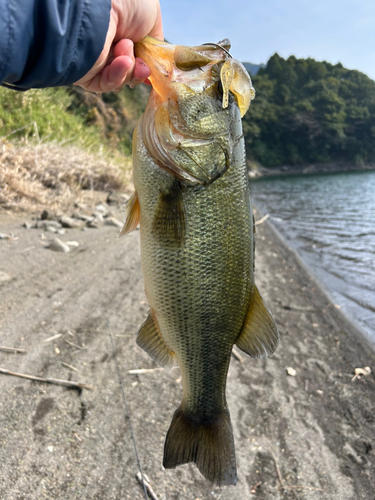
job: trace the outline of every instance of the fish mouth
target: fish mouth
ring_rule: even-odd
[[[175,46],[163,41],[147,36],[135,44],[134,49],[135,55],[143,60],[151,70],[151,74],[149,77],[152,86],[156,91],[164,100],[167,96],[166,90],[173,71],[173,66]]]
[[[208,44],[192,47],[176,45],[147,36],[135,44],[135,55],[143,59],[145,63],[149,66],[151,73],[149,79],[153,87],[160,96],[165,100],[168,94],[168,85],[170,81],[183,81],[189,78],[188,73],[194,70],[198,70],[204,67],[213,65],[221,61],[222,63],[228,56],[227,52],[230,45],[230,41],[226,39],[218,44]]]

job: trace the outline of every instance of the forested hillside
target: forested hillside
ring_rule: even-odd
[[[275,54],[269,60],[265,68],[261,67],[252,81],[257,95],[244,119],[244,128],[248,159],[267,167],[313,163],[342,162],[357,165],[375,163],[375,82],[359,71],[345,69],[341,64],[334,65],[309,59],[298,59],[292,55],[286,60]],[[147,102],[149,88],[143,85],[132,90],[125,88],[118,93],[109,93],[101,95],[85,92],[77,87],[28,91],[23,94],[0,88],[0,138],[9,135],[8,141],[38,135],[42,141],[68,142],[93,151],[99,148],[115,155],[130,155],[133,129]]]
[[[375,162],[375,82],[359,71],[345,69],[341,64],[332,65],[326,62],[318,62],[313,59],[298,59],[292,56],[285,60],[276,53],[269,60],[265,68],[261,68],[253,80],[253,85],[256,90],[256,97],[244,121],[244,130],[249,158],[265,166],[296,165],[309,163],[342,162],[358,164]]]

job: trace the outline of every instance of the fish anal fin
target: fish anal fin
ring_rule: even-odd
[[[137,335],[136,342],[148,355],[160,365],[164,367],[170,367],[176,365],[176,361],[174,353],[168,348],[159,332],[153,317],[150,311],[146,320],[140,328]]]
[[[140,218],[140,209],[138,197],[136,190],[129,200],[126,207],[125,218],[125,222],[123,227],[118,237],[120,237],[134,230],[137,226],[139,222]]]
[[[152,232],[155,238],[165,246],[175,247],[180,247],[184,244],[186,233],[186,226],[185,209],[181,189],[177,181],[175,182],[168,192],[161,192],[157,203],[152,228]]]
[[[275,350],[279,341],[279,334],[274,320],[256,286],[254,284],[254,292],[245,319],[241,332],[235,343],[243,351],[253,357],[258,358],[266,357],[272,354]]]
[[[211,482],[220,485],[235,485],[237,481],[236,464],[232,427],[228,410],[224,410],[216,416],[214,420],[201,422],[191,419],[181,405],[174,414],[165,442],[163,464],[165,468],[174,468],[179,465],[191,462],[195,462],[202,475]]]

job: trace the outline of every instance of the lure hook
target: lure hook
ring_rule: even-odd
[[[204,43],[201,45],[208,46],[210,45],[215,46],[221,49],[231,58],[233,57],[228,50],[224,47],[216,43]]]

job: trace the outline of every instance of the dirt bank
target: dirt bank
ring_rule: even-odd
[[[70,379],[95,386],[95,390],[70,390],[63,387],[38,383],[0,374],[0,498],[4,500],[80,499],[116,500],[145,498],[136,478],[137,464],[117,376],[110,336],[112,332],[142,466],[160,500],[239,500],[255,498],[265,500],[370,500],[374,498],[375,478],[375,357],[353,326],[342,317],[267,223],[258,225],[256,239],[256,275],[258,286],[270,306],[281,332],[281,345],[271,359],[254,360],[243,354],[243,363],[233,357],[229,373],[227,393],[235,435],[239,479],[236,487],[214,487],[205,481],[192,464],[166,471],[162,466],[163,443],[173,412],[181,399],[181,384],[178,369],[132,374],[128,370],[157,367],[135,344],[134,337],[148,310],[141,277],[138,230],[118,241],[118,229],[109,225],[89,230],[69,229],[60,239],[80,243],[68,253],[59,253],[45,248],[47,240],[41,238],[42,230],[20,227],[26,216],[0,215],[0,233],[13,234],[13,239],[0,241],[0,345],[28,349],[26,354],[0,353],[0,367],[17,372],[61,379]],[[354,369],[371,366],[372,374],[352,381]]]

